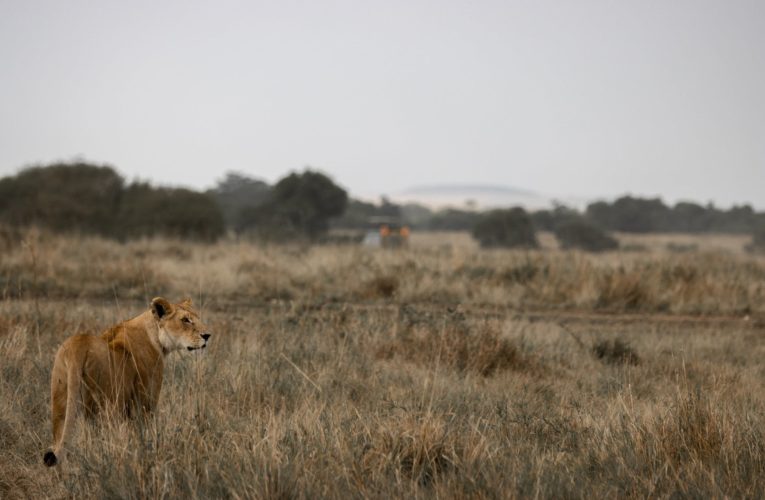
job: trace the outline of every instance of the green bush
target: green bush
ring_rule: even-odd
[[[479,241],[480,245],[485,248],[499,247],[506,248],[538,248],[538,244],[531,219],[527,213],[521,208],[494,210],[481,214],[473,227],[472,234],[475,239]]]

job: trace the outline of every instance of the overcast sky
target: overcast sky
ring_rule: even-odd
[[[514,1],[351,1],[72,1],[0,0],[0,175],[12,174],[24,165],[78,157],[111,164],[130,180],[137,177],[163,184],[210,187],[229,169],[273,181],[290,171],[310,165],[322,169],[355,194],[395,193],[413,185],[463,183],[513,186],[558,196],[611,197],[627,193],[728,204],[746,202],[765,209],[765,0]]]

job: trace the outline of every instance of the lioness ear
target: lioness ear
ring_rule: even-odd
[[[172,311],[172,306],[165,298],[161,297],[155,297],[151,303],[151,307],[152,313],[157,320],[161,319]]]

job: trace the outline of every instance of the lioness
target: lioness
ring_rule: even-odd
[[[205,348],[210,337],[189,299],[174,305],[160,296],[152,300],[148,310],[136,317],[105,330],[100,336],[76,335],[67,339],[57,351],[51,377],[51,410],[53,445],[42,457],[47,466],[54,466],[71,435],[80,408],[84,409],[86,415],[92,416],[102,411],[109,411],[129,417],[137,414],[150,412],[156,407],[161,388],[165,355],[175,350],[190,351]]]

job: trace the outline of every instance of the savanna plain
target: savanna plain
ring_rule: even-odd
[[[350,246],[260,245],[229,240],[211,246],[163,239],[120,243],[96,238],[60,236],[33,230],[0,234],[0,498],[485,498],[762,497],[765,493],[765,266],[763,257],[746,253],[728,239],[717,245],[635,244],[630,251],[589,254],[546,247],[535,251],[483,250],[435,236],[395,251]],[[50,442],[49,379],[55,351],[65,338],[78,332],[93,333],[143,312],[158,294],[176,302],[190,296],[214,335],[204,354],[176,353],[169,356],[158,411],[148,421],[82,420],[63,463],[49,470],[41,459]]]

